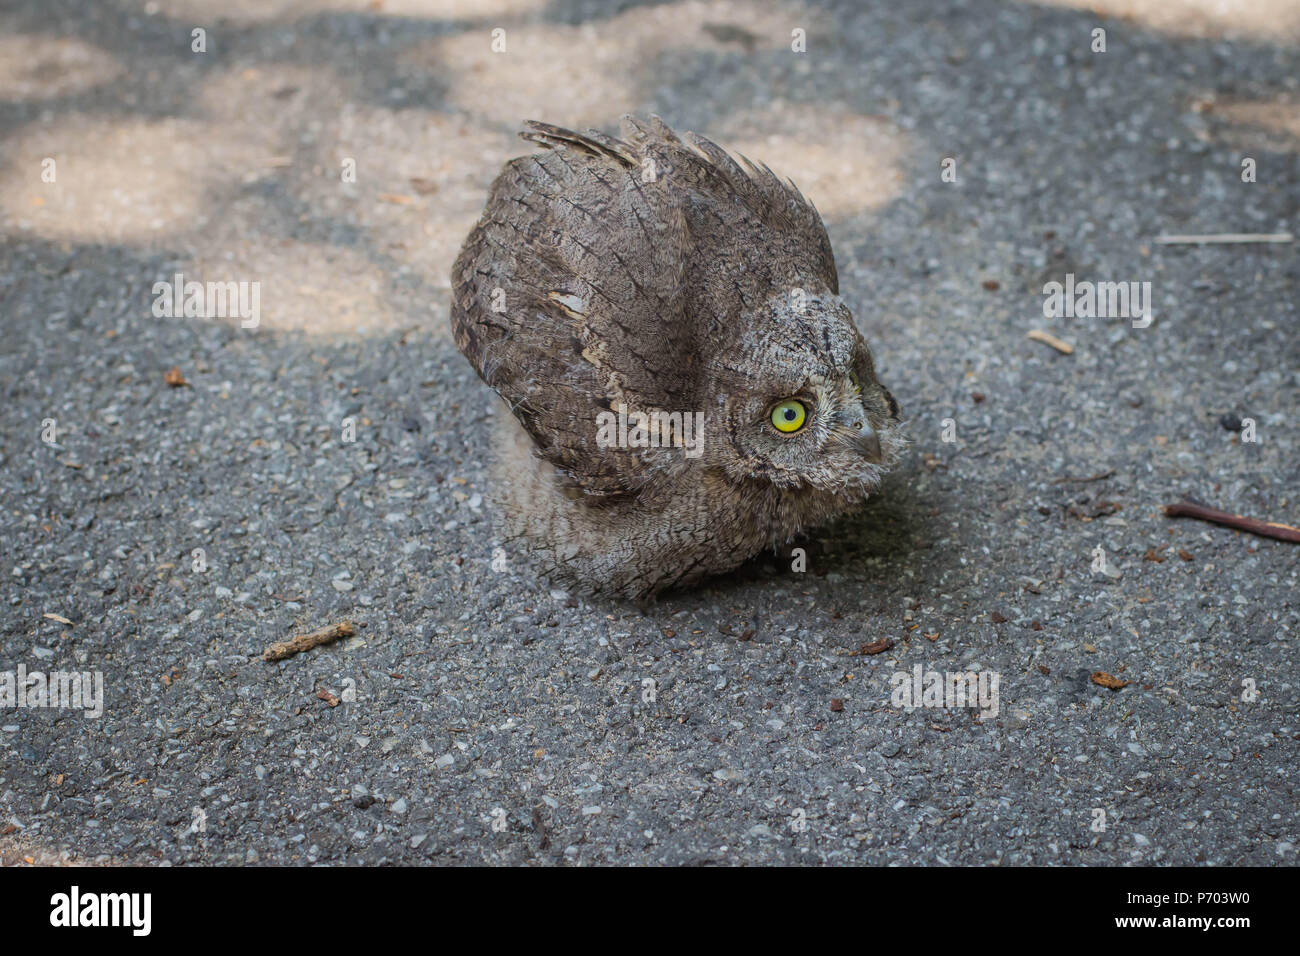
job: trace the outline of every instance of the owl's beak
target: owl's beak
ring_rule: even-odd
[[[864,418],[860,416],[843,418],[832,435],[832,440],[856,452],[869,462],[879,465],[884,460],[878,434]]]

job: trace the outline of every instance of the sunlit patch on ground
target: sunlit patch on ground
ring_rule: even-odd
[[[1300,5],[1293,0],[1251,0],[1243,3],[1230,0],[1038,0],[1042,5],[1077,9],[1093,13],[1097,16],[1130,20],[1140,26],[1180,36],[1201,38],[1227,36],[1246,37],[1274,42],[1300,37]]]
[[[360,252],[332,245],[265,239],[244,245],[228,244],[225,252],[215,247],[193,261],[192,276],[201,281],[256,281],[260,283],[260,326],[273,330],[291,330],[320,335],[367,335],[390,330],[403,324],[403,309],[410,304],[394,291],[391,274]],[[237,325],[242,321],[237,314],[220,319]]]
[[[158,0],[147,5],[162,15],[178,19],[190,18],[197,25],[209,24],[215,19],[213,10],[218,9],[220,20],[242,25],[280,21],[287,22],[300,17],[335,14],[359,14],[380,18],[428,18],[458,21],[475,20],[497,16],[513,16],[544,9],[547,0],[322,0],[222,0],[216,8],[211,0]]]
[[[96,46],[71,38],[10,35],[0,37],[0,99],[37,101],[75,94],[112,81],[125,70],[117,58]]]
[[[1210,112],[1214,116],[1233,124],[1233,128],[1223,134],[1225,139],[1238,143],[1244,148],[1260,148],[1292,152],[1300,148],[1300,98],[1284,96],[1268,100],[1254,100],[1232,99],[1215,102]]]
[[[898,196],[903,177],[900,165],[910,150],[903,133],[886,119],[836,110],[777,104],[761,111],[752,110],[729,116],[725,127],[714,136],[732,151],[769,166],[781,179],[790,178],[826,219],[848,217],[879,208]]]
[[[204,189],[222,166],[221,152],[231,144],[223,137],[213,137],[211,128],[197,121],[124,119],[104,120],[75,115],[20,129],[8,139],[4,166],[0,168],[0,229],[7,233],[57,239],[134,243],[154,239],[170,231],[189,229],[201,225],[206,214]],[[53,160],[53,182],[42,181],[42,173],[51,167],[44,161]]]

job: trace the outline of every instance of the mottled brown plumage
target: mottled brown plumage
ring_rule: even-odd
[[[512,536],[566,584],[640,598],[734,568],[749,557],[862,503],[904,447],[896,403],[875,377],[872,357],[841,298],[830,243],[818,213],[792,185],[689,132],[679,137],[659,121],[625,117],[621,140],[593,131],[582,134],[531,121],[522,135],[545,150],[510,161],[492,186],[486,208],[454,264],[452,324],[457,346],[504,401],[497,473]],[[635,413],[699,413],[703,439],[695,446],[666,418],[644,422]],[[628,441],[608,427],[620,408],[628,419]]]

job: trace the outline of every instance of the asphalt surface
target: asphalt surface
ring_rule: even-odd
[[[1298,245],[1157,245],[1159,233],[1300,232],[1300,22],[1276,4],[1268,18],[1202,4],[1074,3],[846,3],[300,2],[219,4],[10,0],[0,7],[0,577],[4,582],[0,670],[102,672],[104,711],[0,708],[0,861],[179,863],[1295,864],[1300,837],[1299,548],[1160,513],[1185,494],[1233,512],[1300,525]],[[826,216],[842,288],[911,427],[912,452],[865,511],[808,537],[803,574],[784,551],[645,609],[558,592],[501,544],[486,460],[494,401],[448,339],[449,265],[525,118],[612,130],[626,111],[654,112],[790,174]],[[1151,282],[1155,319],[1043,317],[1044,283],[1077,280]],[[155,316],[153,286],[179,272],[199,280],[260,282],[260,319]],[[998,712],[893,705],[892,674],[926,670],[997,674]],[[344,619],[362,624],[355,637],[272,664],[259,657],[265,645]],[[1072,355],[1026,337],[1035,328],[1071,343]],[[1255,443],[1224,425],[1253,419]],[[807,53],[790,50],[793,29],[807,30]],[[1096,26],[1107,30],[1107,52],[1089,49]],[[206,53],[192,52],[194,26],[206,28]]]

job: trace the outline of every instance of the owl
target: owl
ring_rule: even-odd
[[[606,593],[638,600],[735,568],[754,555],[863,504],[906,446],[898,404],[877,378],[872,354],[840,295],[832,249],[819,214],[794,185],[692,133],[677,134],[653,115],[648,121],[624,116],[620,138],[529,121],[520,135],[542,149],[506,163],[453,267],[451,322],[455,343],[485,383],[504,400],[497,419],[495,479],[508,537],[559,582],[588,593]]]

